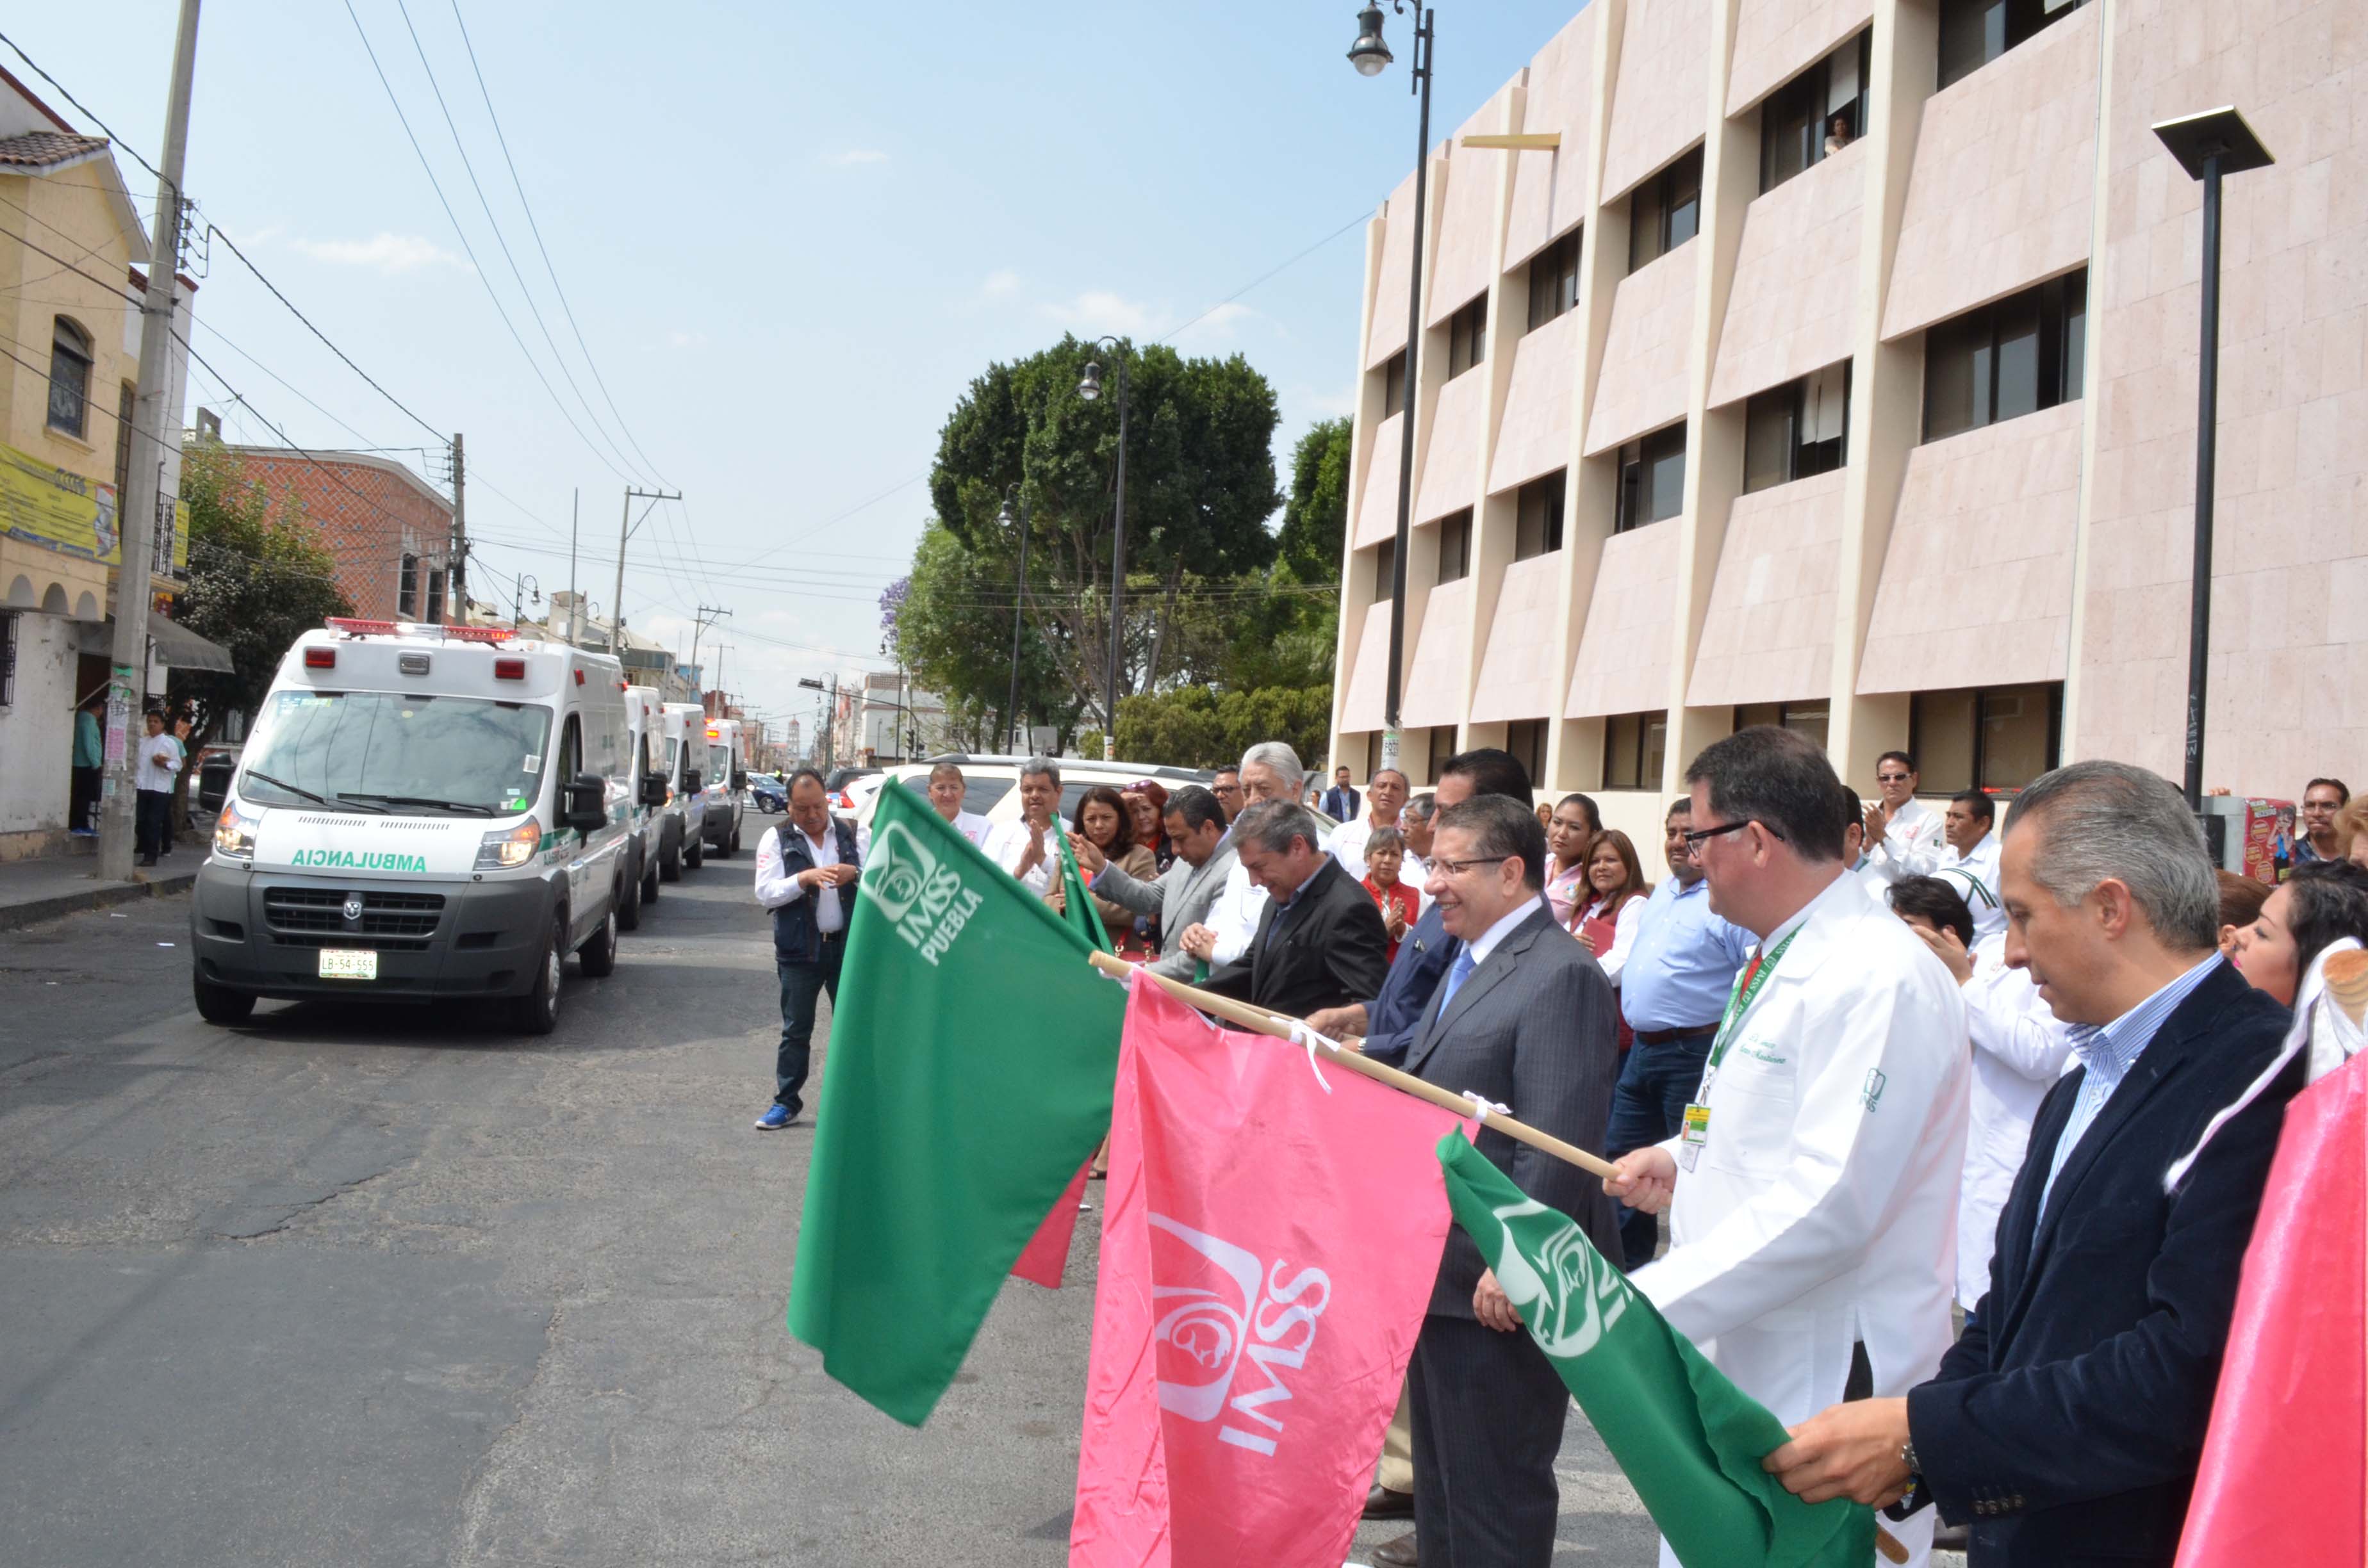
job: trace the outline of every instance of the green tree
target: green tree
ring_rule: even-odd
[[[1326,683],[1311,687],[1281,687],[1220,691],[1204,687],[1188,687],[1170,691],[1130,697],[1121,703],[1117,751],[1131,760],[1202,768],[1235,761],[1253,744],[1267,740],[1285,740],[1309,764],[1320,763],[1328,743],[1332,687]]]
[[[189,577],[175,608],[177,623],[228,650],[234,668],[228,672],[172,669],[167,685],[167,704],[191,720],[188,757],[176,789],[185,810],[188,781],[199,752],[233,714],[251,714],[260,705],[284,655],[298,636],[330,616],[351,613],[351,604],[334,580],[335,560],[292,493],[275,497],[245,477],[235,457],[216,442],[199,442],[185,448],[179,494],[189,508]]]
[[[1278,538],[1280,560],[1300,583],[1336,583],[1340,570],[1346,535],[1351,426],[1347,417],[1318,422],[1302,437],[1293,452],[1290,490],[1284,505],[1284,520]]]
[[[945,528],[931,522],[916,547],[912,571],[892,608],[883,595],[883,619],[896,654],[911,668],[916,685],[940,695],[950,727],[968,746],[996,751],[1012,733],[1015,716],[1008,712],[1015,587],[1012,560],[985,558]],[[1023,714],[1055,727],[1065,742],[1084,707],[1084,699],[1067,683],[1038,626],[1029,625],[1021,639],[1019,696]]]

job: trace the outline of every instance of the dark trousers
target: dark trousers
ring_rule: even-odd
[[[135,807],[135,846],[138,855],[143,858],[154,858],[168,847],[167,821],[171,796],[167,790],[137,790]]]
[[[1606,1133],[1606,1154],[1612,1159],[1668,1138],[1679,1131],[1685,1108],[1699,1088],[1713,1037],[1707,1034],[1650,1045],[1639,1039],[1627,1053],[1615,1086]],[[1633,1270],[1651,1261],[1657,1242],[1658,1218],[1618,1205],[1625,1267]]]
[[[1426,1316],[1409,1369],[1416,1523],[1422,1568],[1545,1568],[1554,1556],[1559,1495],[1554,1467],[1561,1444],[1569,1397],[1554,1369],[1526,1331],[1498,1333],[1472,1320],[1433,1313]]]
[[[94,828],[93,813],[100,797],[102,768],[97,767],[77,767],[71,769],[70,790],[69,828],[78,830]]]
[[[809,1075],[812,1037],[821,995],[826,991],[835,1004],[845,949],[844,931],[830,934],[823,940],[819,960],[811,963],[777,960],[783,1027],[777,1052],[777,1102],[795,1115],[803,1108],[800,1093]]]

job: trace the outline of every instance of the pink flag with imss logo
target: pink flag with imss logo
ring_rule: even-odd
[[[1318,1079],[1306,1055],[1271,1038],[1216,1028],[1140,974],[1133,978],[1117,1080],[1104,1225],[1070,1562],[1073,1568],[1334,1568],[1344,1562],[1433,1285],[1451,1215],[1434,1145],[1458,1117],[1334,1065]]]

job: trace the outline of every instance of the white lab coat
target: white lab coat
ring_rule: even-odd
[[[1706,1096],[1712,1119],[1696,1169],[1677,1176],[1670,1253],[1634,1276],[1634,1283],[1736,1384],[1790,1426],[1841,1400],[1856,1341],[1864,1343],[1877,1396],[1896,1396],[1931,1376],[1953,1338],[1950,1305],[1969,1079],[1964,1008],[1951,976],[1902,921],[1873,906],[1856,879],[1843,873],[1804,911],[1797,936],[1741,1018]],[[1930,1548],[1930,1509],[1893,1528],[1919,1561]],[[1681,1139],[1662,1145],[1677,1157]]]
[[[1970,1312],[1987,1288],[1998,1219],[2022,1163],[2040,1102],[2066,1070],[2071,1056],[2069,1028],[2055,1018],[2026,971],[2009,969],[2003,960],[2003,934],[1979,940],[1971,953],[1975,972],[1962,988],[1973,1062],[1965,1161],[1957,1226],[1956,1298]]]
[[[1993,937],[2002,937],[2008,922],[2000,900],[2000,848],[1996,830],[1987,833],[1969,853],[1960,854],[1952,847],[1947,850],[1941,864],[1932,874],[1950,883],[1964,898],[1974,920],[1976,945]]]
[[[1884,839],[1868,844],[1866,860],[1885,882],[1893,882],[1907,877],[1932,874],[1950,855],[1942,814],[1911,797],[1892,818]]]

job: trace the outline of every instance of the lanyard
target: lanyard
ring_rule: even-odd
[[[1708,1072],[1714,1074],[1731,1044],[1735,1028],[1802,927],[1797,926],[1760,958],[1753,967],[1748,985],[1739,974],[1708,1061]]]

